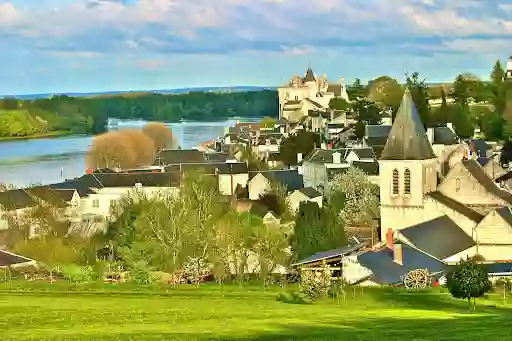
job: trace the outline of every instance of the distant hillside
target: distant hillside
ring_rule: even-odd
[[[100,92],[76,93],[52,93],[36,94],[14,95],[6,95],[0,96],[0,98],[16,98],[24,100],[28,100],[49,98],[53,96],[65,95],[71,97],[111,97],[120,95],[124,97],[136,97],[153,93],[164,94],[184,94],[194,92],[203,92],[226,93],[236,92],[259,91],[267,89],[274,89],[274,87],[252,86],[234,86],[232,87],[205,87],[185,88],[171,89],[149,90],[112,91]]]

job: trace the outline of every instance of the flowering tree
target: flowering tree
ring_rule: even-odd
[[[313,301],[319,298],[327,296],[331,282],[331,276],[332,272],[329,266],[324,264],[322,271],[314,271],[307,269],[302,269],[300,273],[300,279],[299,288],[301,293],[305,295]]]
[[[330,183],[330,196],[329,200],[332,206],[339,210],[339,214],[345,221],[349,225],[369,225],[373,220],[379,216],[379,208],[378,187],[369,181],[365,173],[357,168],[351,167],[345,173],[336,175]]]

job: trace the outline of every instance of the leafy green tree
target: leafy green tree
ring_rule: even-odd
[[[409,88],[412,98],[417,108],[420,117],[425,126],[429,126],[431,123],[431,117],[429,101],[428,87],[425,83],[426,79],[419,79],[419,72],[415,72],[410,76],[406,73],[406,83]]]
[[[468,138],[474,136],[474,126],[469,105],[466,105],[457,103],[452,106],[452,122],[454,126],[455,131],[459,137],[464,138]]]
[[[446,285],[453,297],[461,299],[467,299],[470,309],[475,310],[476,302],[476,298],[483,296],[487,292],[491,289],[491,284],[487,272],[483,266],[470,259],[461,259],[461,260],[452,271],[447,276],[447,281]]]
[[[276,119],[271,117],[270,117],[267,116],[262,119],[261,123],[260,123],[263,128],[267,128],[272,129],[274,128],[276,123]]]
[[[347,87],[347,93],[350,99],[353,100],[357,100],[357,99],[366,97],[368,94],[367,87],[362,84],[360,79],[356,78],[352,85]]]
[[[338,110],[345,111],[350,109],[351,108],[351,104],[346,101],[345,99],[341,98],[332,98],[329,103],[329,108],[336,110]]]
[[[328,207],[324,208],[320,208],[315,202],[302,202],[299,206],[299,210],[295,222],[294,233],[291,239],[292,250],[297,260],[303,259],[317,252],[329,250],[346,245],[347,241],[344,226],[339,220],[336,213]]]
[[[315,147],[319,146],[320,142],[320,136],[312,132],[302,131],[295,135],[293,134],[287,138],[282,141],[280,147],[280,160],[288,166],[292,166],[297,164],[297,154],[301,152],[304,157],[312,151]]]
[[[382,76],[373,80],[368,83],[368,99],[375,102],[381,104],[385,108],[391,108],[395,112],[398,108],[400,104],[404,89],[398,82],[397,80],[387,76]]]
[[[355,129],[355,136],[358,138],[363,138],[365,131],[365,125],[371,125],[380,124],[382,119],[381,108],[374,102],[370,101],[366,99],[359,99],[353,104],[353,108],[355,116],[356,121],[357,121]]]
[[[492,84],[497,85],[499,85],[498,86],[502,84],[506,73],[504,68],[500,60],[497,60],[493,67],[493,69],[490,76]]]

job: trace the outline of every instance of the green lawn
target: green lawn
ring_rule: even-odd
[[[223,290],[214,285],[204,285],[199,288],[185,286],[175,289],[168,288],[120,286],[41,285],[30,287],[22,285],[0,285],[0,340],[241,340],[379,340],[512,340],[512,312],[499,299],[499,295],[491,295],[489,299],[478,301],[477,312],[468,313],[467,303],[451,299],[449,295],[440,292],[422,293],[410,293],[394,290],[365,289],[362,297],[359,291],[355,300],[351,292],[338,308],[335,301],[328,299],[309,305],[295,305],[276,302],[277,288],[264,290],[256,286],[225,286]]]

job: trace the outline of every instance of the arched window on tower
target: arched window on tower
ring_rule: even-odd
[[[404,194],[406,195],[410,195],[411,193],[411,174],[410,169],[406,168],[404,172]]]
[[[399,193],[399,171],[396,169],[393,170],[392,179],[392,194],[394,195],[398,195]]]
[[[460,178],[456,178],[455,181],[455,188],[456,192],[459,192],[461,189],[461,182]]]

